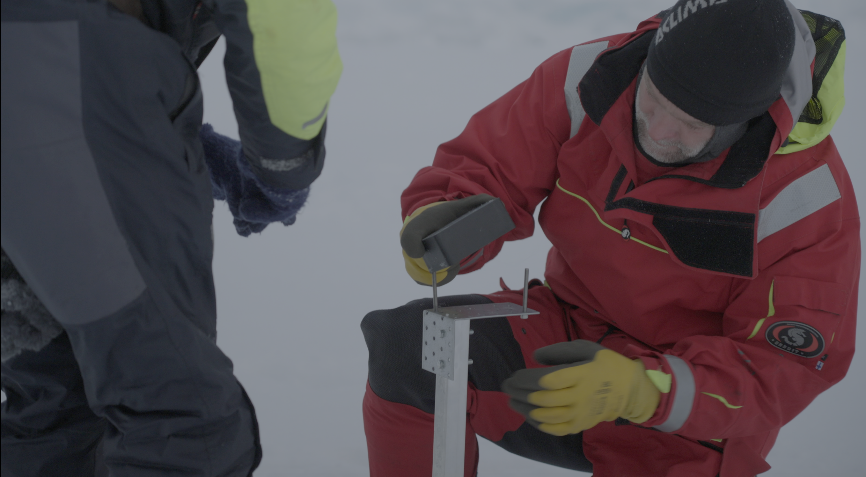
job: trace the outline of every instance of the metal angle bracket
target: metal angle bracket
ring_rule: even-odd
[[[528,268],[524,274],[523,306],[508,302],[445,307],[438,307],[437,283],[433,280],[433,310],[423,310],[422,369],[436,374],[432,477],[462,477],[464,473],[464,464],[466,412],[466,395],[468,384],[468,367],[472,362],[469,358],[470,324],[471,320],[497,317],[518,316],[525,319],[540,312],[528,308]]]
[[[454,307],[441,307],[436,310],[424,310],[423,315],[422,368],[435,374],[443,374],[450,380],[454,380],[454,364],[468,365],[467,357],[457,353],[458,343],[462,345],[463,334],[467,337],[466,350],[468,352],[469,321],[475,319],[539,314],[538,311],[522,307],[513,303],[507,302],[458,306]]]
[[[468,384],[469,350],[471,330],[470,325],[471,320],[497,317],[534,315],[540,312],[512,303],[491,303],[485,304],[446,307],[423,311],[423,321],[422,368],[436,374],[434,421],[433,464],[432,477],[459,477],[463,475],[466,415],[466,396]]]

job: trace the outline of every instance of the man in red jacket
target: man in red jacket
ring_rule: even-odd
[[[420,238],[493,196],[502,199],[517,228],[451,269],[436,272],[437,284],[477,269],[498,254],[504,242],[532,235],[535,209],[543,200],[538,222],[552,243],[544,278],[530,283],[529,306],[542,313],[525,320],[515,317],[472,322],[467,410],[466,476],[474,475],[478,457],[476,434],[525,457],[601,476],[752,476],[770,469],[765,460],[781,427],[803,410],[816,396],[844,377],[853,354],[860,257],[859,217],[850,179],[829,133],[842,108],[844,31],[837,21],[809,12],[800,12],[785,0],[683,0],[632,31],[562,50],[539,66],[530,78],[475,115],[459,137],[440,146],[431,167],[422,168],[402,196],[404,225],[401,237],[408,273],[418,282],[432,284],[433,275],[423,264]],[[370,312],[361,324],[369,350],[369,381],[363,407],[372,476],[430,475],[435,378],[420,367],[421,314],[431,300],[419,300],[395,309]],[[505,290],[491,294],[444,297],[441,305],[521,301],[521,291]]]

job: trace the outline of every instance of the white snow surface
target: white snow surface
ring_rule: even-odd
[[[216,246],[214,265],[219,311],[218,344],[234,362],[236,374],[256,404],[265,456],[256,476],[361,476],[369,474],[361,411],[366,378],[367,350],[358,324],[370,310],[395,307],[416,298],[430,296],[431,289],[418,286],[405,274],[397,236],[401,225],[399,197],[417,170],[431,162],[436,146],[460,133],[471,115],[528,77],[536,66],[555,52],[594,38],[632,30],[641,21],[672,5],[673,0],[437,0],[335,0],[339,13],[338,37],[345,70],[330,106],[326,166],[295,226],[271,225],[263,234],[244,239],[236,234],[226,205],[218,202],[214,215]],[[846,379],[820,396],[782,431],[769,459],[769,476],[866,476],[862,437],[866,422],[866,353],[857,353]],[[841,19],[848,35],[846,110],[835,127],[834,136],[860,197],[866,197],[866,159],[863,154],[866,67],[866,8],[861,0],[798,0],[796,6]],[[525,266],[533,277],[541,277],[549,244],[539,230],[531,239],[506,244],[498,258],[477,272],[461,276],[441,290],[443,294],[485,293],[498,290],[498,277],[519,288]],[[236,138],[237,130],[221,62],[225,50],[222,40],[200,70],[205,96],[205,119],[218,131]],[[578,474],[514,456],[481,438],[480,476],[553,476]],[[866,343],[866,326],[857,331],[859,344]]]

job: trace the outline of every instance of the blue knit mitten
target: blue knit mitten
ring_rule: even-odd
[[[304,204],[309,194],[309,187],[298,190],[277,188],[266,184],[256,176],[244,155],[240,142],[216,133],[210,124],[203,124],[199,135],[202,142],[213,188],[213,199],[226,201],[234,218],[234,224],[238,233],[243,236],[262,232],[269,223],[278,222],[288,225],[294,224],[298,212]]]

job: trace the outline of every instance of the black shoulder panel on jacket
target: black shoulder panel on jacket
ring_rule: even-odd
[[[622,47],[603,52],[582,79],[578,86],[578,92],[582,106],[592,121],[598,125],[614,103],[622,94],[637,75],[647,55],[649,45],[654,35],[655,29],[645,33]]]

